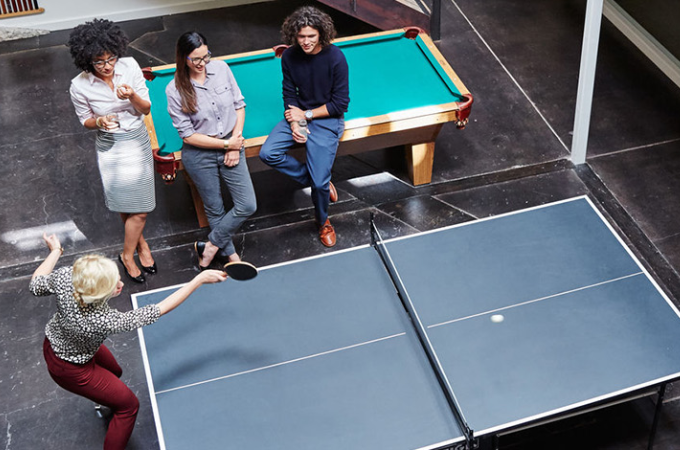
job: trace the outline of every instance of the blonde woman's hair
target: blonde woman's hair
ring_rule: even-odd
[[[110,298],[113,293],[119,279],[119,272],[116,264],[110,259],[98,254],[91,254],[80,257],[76,260],[73,266],[72,282],[74,289],[74,297],[83,307],[87,304],[101,304]]]

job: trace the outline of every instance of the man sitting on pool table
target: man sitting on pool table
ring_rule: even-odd
[[[345,56],[339,48],[329,43],[336,35],[332,20],[328,15],[313,7],[306,6],[298,9],[285,19],[281,31],[284,42],[290,46],[282,55],[284,119],[276,125],[261,148],[260,157],[266,164],[289,176],[305,186],[311,186],[311,195],[315,210],[315,216],[319,231],[319,238],[324,246],[331,247],[336,243],[335,231],[328,218],[329,201],[337,201],[337,192],[331,182],[331,171],[340,138],[344,131],[344,115],[349,103],[348,68]],[[295,143],[306,144],[306,163],[302,163],[287,153]],[[307,120],[307,130],[300,126],[300,120]]]

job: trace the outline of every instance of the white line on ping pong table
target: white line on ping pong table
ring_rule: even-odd
[[[632,274],[582,287],[543,297],[492,310],[479,313],[468,316],[447,321],[427,326],[428,329],[437,327],[473,318],[526,305],[572,293],[604,285],[625,279],[637,276],[644,275],[644,272],[637,272]]]
[[[161,394],[184,389],[216,381],[222,380],[256,372],[297,362],[342,351],[351,349],[391,339],[397,337],[406,335],[406,332],[400,333],[388,336],[335,349],[310,355],[270,365],[218,377],[168,389],[157,391],[154,394]]]

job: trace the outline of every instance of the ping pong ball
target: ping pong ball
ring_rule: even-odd
[[[492,315],[490,318],[492,322],[497,323],[503,322],[504,318],[504,316],[499,314],[495,315]]]

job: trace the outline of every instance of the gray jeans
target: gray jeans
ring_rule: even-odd
[[[256,210],[257,206],[254,190],[247,166],[244,149],[241,150],[239,163],[233,167],[224,166],[224,150],[201,149],[185,144],[182,150],[182,161],[186,171],[194,182],[204,204],[206,214],[211,230],[208,238],[210,242],[220,248],[219,255],[226,257],[236,252],[233,242],[233,235],[238,229]],[[227,212],[221,188],[221,180],[225,183],[231,195],[233,207]]]

